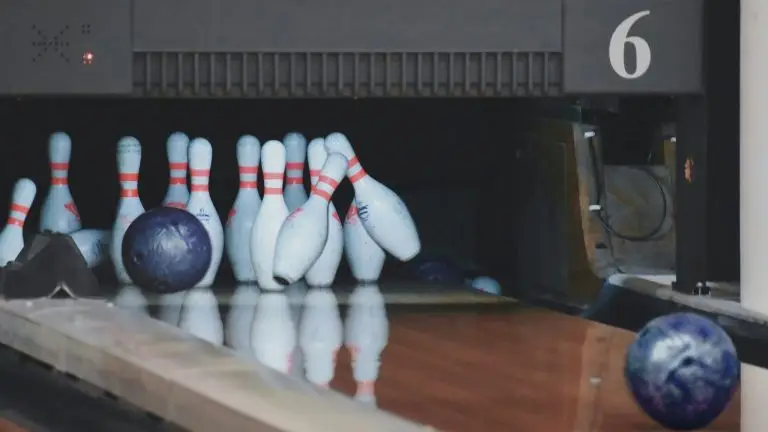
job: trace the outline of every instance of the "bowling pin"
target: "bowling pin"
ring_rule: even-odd
[[[374,282],[379,279],[386,257],[384,250],[372,239],[360,220],[357,207],[355,201],[353,200],[346,215],[343,229],[344,243],[344,253],[352,275],[360,282]]]
[[[51,231],[66,234],[79,230],[81,226],[80,216],[69,189],[68,180],[68,173],[71,156],[71,139],[66,133],[58,132],[51,135],[48,149],[51,173],[51,179],[50,188],[42,206],[40,221],[40,231]]]
[[[184,303],[181,313],[179,328],[199,338],[207,341],[215,345],[221,345],[223,342],[223,326],[219,312],[217,299],[209,287],[194,287],[186,292]]]
[[[347,176],[353,184],[358,217],[369,234],[383,249],[402,261],[408,261],[417,255],[421,248],[419,236],[414,222],[404,202],[391,190],[367,174],[363,168],[347,138],[342,133],[333,133],[327,136],[325,143],[326,149],[329,153],[337,152],[344,155],[349,161]]]
[[[251,233],[250,246],[251,257],[259,287],[265,290],[280,290],[284,287],[273,278],[273,266],[277,239],[280,229],[289,213],[283,195],[283,180],[286,161],[286,153],[284,145],[275,139],[263,144],[261,151],[261,160],[264,182],[264,196]]]
[[[231,299],[230,309],[227,315],[226,328],[226,341],[228,345],[234,349],[237,353],[246,357],[253,357],[251,346],[251,331],[259,296],[259,291],[257,286],[250,284],[240,284],[236,288]]]
[[[124,285],[119,290],[113,302],[118,307],[131,313],[142,315],[148,314],[148,303],[146,298],[139,288],[134,285]]]
[[[320,255],[305,274],[305,279],[310,286],[319,287],[324,287],[332,285],[341,260],[343,249],[343,235],[341,222],[333,202],[330,201],[328,207],[328,233],[325,245]],[[307,156],[310,172],[311,185],[315,186],[320,175],[321,169],[325,163],[327,156],[324,145],[324,139],[318,138],[311,141],[308,147]]]
[[[296,326],[291,317],[289,302],[287,297],[284,293],[274,292],[263,292],[260,296],[256,308],[251,335],[251,345],[255,356],[258,361],[271,368],[288,375],[291,368],[291,357],[297,343]]]
[[[227,253],[235,278],[239,282],[256,282],[256,277],[250,251],[250,240],[252,228],[261,204],[261,200],[257,187],[257,179],[261,147],[259,142],[254,136],[245,135],[237,142],[237,158],[239,170],[240,184],[238,193],[234,203],[229,213],[225,231],[225,245]]]
[[[380,366],[380,357],[388,342],[389,328],[384,299],[377,284],[358,284],[349,298],[349,307],[345,327],[345,345],[349,351],[352,359],[353,376],[357,384],[355,400],[376,405],[375,388],[375,382],[378,378]]]
[[[286,174],[284,192],[284,198],[289,211],[292,212],[299,207],[304,204],[308,197],[304,184],[304,167],[307,154],[307,143],[305,137],[299,133],[293,132],[286,135],[283,140],[286,151]]]
[[[12,194],[12,198],[6,225],[0,233],[0,266],[4,266],[17,258],[24,246],[23,228],[27,215],[36,195],[36,184],[31,180],[26,178],[22,178],[15,183]]]
[[[169,165],[169,185],[165,196],[162,203],[163,206],[185,209],[189,196],[187,185],[188,151],[189,139],[187,135],[181,132],[175,132],[169,136],[166,142],[166,148]]]
[[[117,216],[113,226],[110,244],[110,255],[118,281],[122,284],[131,284],[132,281],[125,268],[122,257],[122,240],[129,225],[140,215],[145,211],[138,192],[138,183],[141,158],[141,145],[135,137],[122,137],[117,144],[117,162],[120,186],[120,198],[117,209]]]
[[[342,344],[343,332],[343,325],[339,311],[337,299],[332,290],[325,288],[311,288],[305,298],[303,310],[299,327],[299,345],[303,353],[307,381],[319,386],[326,388],[335,375],[337,353]]]
[[[84,229],[75,232],[70,235],[83,256],[89,268],[93,268],[103,263],[109,254],[109,247],[112,236],[110,230],[88,229]]]
[[[316,183],[313,187],[308,201],[289,215],[281,228],[277,239],[274,263],[274,275],[287,283],[292,283],[302,278],[320,256],[324,249],[327,241],[329,221],[328,215],[330,201],[339,183],[344,177],[348,162],[346,158],[338,153],[331,153],[327,158]]]
[[[209,193],[209,181],[212,158],[212,146],[208,140],[201,138],[196,138],[189,144],[189,163],[191,182],[191,191],[189,200],[187,204],[187,210],[195,216],[204,226],[210,237],[212,248],[212,260],[206,273],[196,287],[207,287],[212,285],[221,262],[224,246],[224,230],[220,219]]]

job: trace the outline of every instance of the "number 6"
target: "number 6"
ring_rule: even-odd
[[[645,10],[634,14],[622,21],[614,31],[610,39],[609,46],[609,58],[611,66],[617,75],[625,79],[636,79],[642,77],[649,69],[651,62],[651,52],[650,47],[646,40],[638,36],[629,36],[628,34],[635,23],[642,18],[650,14],[650,10]],[[626,68],[625,59],[625,46],[630,43],[635,49],[636,65],[634,73],[629,73]]]

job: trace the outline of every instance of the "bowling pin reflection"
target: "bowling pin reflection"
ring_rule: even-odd
[[[389,328],[384,298],[377,284],[358,284],[349,298],[349,309],[347,313],[344,340],[352,359],[353,376],[357,384],[355,399],[376,406],[375,383],[379,375],[380,357],[388,342]]]
[[[226,338],[227,344],[231,347],[239,354],[248,357],[253,357],[251,345],[251,329],[259,297],[259,290],[256,285],[242,284],[237,286],[233,294],[226,324]]]
[[[308,288],[306,283],[303,279],[286,287],[285,292],[288,297],[291,311],[291,319],[296,325],[300,322],[304,301]],[[304,357],[301,349],[297,343],[291,356],[291,369],[288,373],[292,376],[299,379],[304,379]]]
[[[146,298],[140,289],[140,288],[134,285],[125,285],[120,288],[114,300],[114,304],[120,308],[129,312],[139,314],[148,314],[148,303]]]
[[[183,330],[191,334],[216,345],[221,345],[223,342],[223,326],[218,307],[217,299],[211,289],[207,287],[195,287],[186,292],[186,293],[179,323],[179,327]]]
[[[307,380],[319,386],[327,388],[335,373],[337,352],[342,343],[343,326],[339,311],[337,299],[333,291],[327,288],[312,288],[305,297],[303,310],[299,327],[299,345],[303,354],[305,371]]]
[[[291,371],[292,355],[296,346],[296,326],[291,316],[291,310],[289,300],[286,294],[275,292],[263,292],[259,297],[252,326],[251,337],[251,347],[257,360],[267,366],[283,373],[287,374]]]
[[[174,326],[179,326],[180,323],[181,313],[187,293],[183,291],[181,292],[158,295],[158,319]]]

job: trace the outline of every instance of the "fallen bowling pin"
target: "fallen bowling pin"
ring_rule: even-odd
[[[23,178],[17,181],[13,189],[11,203],[7,223],[0,234],[0,266],[4,266],[8,263],[15,260],[24,247],[23,227],[28,213],[36,194],[36,185],[31,179]]]
[[[306,282],[312,287],[326,287],[333,284],[342,257],[344,240],[341,222],[333,202],[329,202],[328,209],[328,236],[322,253],[307,271],[305,275]],[[322,168],[327,158],[327,153],[325,149],[323,138],[318,138],[311,141],[308,147],[308,160],[311,182],[313,186],[317,183]]]
[[[368,233],[383,249],[402,261],[407,261],[413,258],[420,252],[421,246],[419,236],[414,222],[404,202],[391,190],[367,174],[362,167],[348,139],[342,133],[333,133],[327,136],[325,143],[326,149],[329,153],[339,153],[345,156],[349,161],[347,175],[354,187],[357,212],[362,223]]]
[[[85,229],[74,232],[70,235],[83,256],[89,268],[96,267],[106,260],[109,254],[109,247],[111,240],[111,233],[109,230],[89,229]]]
[[[291,284],[302,278],[322,253],[328,237],[328,216],[330,200],[339,183],[344,177],[348,163],[347,159],[339,153],[331,153],[326,160],[317,182],[313,187],[307,202],[290,214],[286,219],[281,228],[277,238],[273,271],[275,279],[284,284]]]

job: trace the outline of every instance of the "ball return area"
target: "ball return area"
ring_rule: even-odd
[[[310,99],[412,98],[497,99],[498,105],[528,97],[533,105],[551,97],[557,106],[579,114],[581,106],[598,105],[608,96],[626,98],[649,94],[674,96],[679,146],[693,149],[701,136],[693,134],[707,118],[703,19],[713,14],[703,0],[572,0],[443,2],[438,5],[429,0],[388,2],[350,1],[305,4],[300,2],[258,3],[229,0],[106,1],[76,0],[65,5],[45,0],[19,2],[4,0],[0,26],[8,35],[0,40],[5,67],[0,68],[0,94],[9,98],[80,98],[141,99]],[[367,409],[342,396],[277,373],[150,318],[137,317],[113,307],[107,300],[44,298],[0,301],[0,344],[66,375],[70,379],[152,415],[158,422],[193,431],[270,430],[292,432],[323,430],[430,430],[426,427],[381,410]],[[558,332],[569,325],[550,312],[513,314],[517,301],[457,293],[452,303],[500,306],[509,312],[497,334],[512,334],[549,357],[547,348],[514,332],[535,321]],[[574,357],[584,343],[603,354],[613,349],[595,334],[609,330],[584,322],[568,339]],[[575,390],[561,394],[564,405],[573,403],[573,393],[587,396],[576,422],[587,426],[596,420],[585,414],[598,393],[580,386],[583,371],[569,371]],[[409,302],[446,303],[420,287],[408,285],[391,288],[410,291],[407,296],[387,295],[386,283],[381,287],[393,309]],[[394,412],[441,428],[447,421],[401,408]],[[542,419],[528,420],[526,430],[556,430]],[[495,265],[502,268],[516,257],[499,253]],[[541,272],[568,265],[565,257]],[[516,376],[527,388],[540,385]],[[522,424],[521,417],[509,417],[509,425]]]

